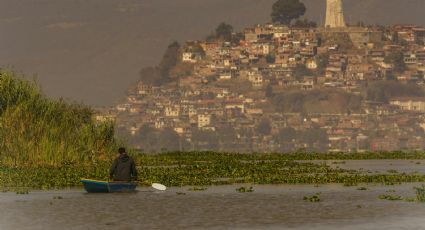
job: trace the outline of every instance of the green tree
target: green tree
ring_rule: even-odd
[[[238,33],[232,34],[232,39],[231,39],[232,44],[239,45],[241,40],[244,40],[245,35],[243,34],[245,33],[239,32]]]
[[[384,62],[388,64],[392,64],[395,72],[400,73],[405,71],[407,67],[404,61],[404,54],[401,52],[394,52],[388,55],[384,58]]]
[[[257,125],[256,130],[257,132],[262,135],[269,135],[271,132],[271,126],[269,121],[267,120],[263,120]]]
[[[168,46],[166,51],[159,65],[160,75],[162,79],[168,79],[169,77],[169,73],[172,68],[176,66],[180,59],[180,44],[176,41],[175,41]]]
[[[298,19],[295,21],[294,25],[295,27],[304,28],[315,28],[317,27],[317,23],[313,21],[311,21],[305,18],[305,19],[302,20]]]
[[[175,41],[168,46],[166,52],[165,52],[159,65],[155,67],[149,67],[143,68],[140,72],[140,80],[144,83],[150,85],[160,85],[166,83],[171,80],[170,75],[171,70],[179,63],[181,51],[180,50],[180,44]]]
[[[329,54],[327,53],[323,53],[319,55],[318,54],[316,58],[317,66],[317,71],[321,74],[325,73],[325,71],[329,63]]]
[[[232,41],[233,26],[230,25],[223,22],[220,24],[219,24],[215,31],[215,34],[217,39],[221,39],[225,41]]]
[[[274,3],[272,7],[272,11],[271,15],[273,23],[279,23],[287,25],[290,25],[291,21],[298,18],[306,13],[306,9],[305,5],[298,0],[278,0],[278,1]]]
[[[415,84],[410,83],[406,84],[401,83],[397,81],[376,81],[368,86],[366,92],[366,99],[372,101],[387,102],[393,97],[410,97],[408,96],[417,97],[424,97],[425,93],[423,89],[419,86]]]
[[[311,76],[313,75],[312,71],[308,69],[305,65],[301,64],[297,64],[294,70],[294,77],[298,80],[303,80],[301,79],[305,76]]]

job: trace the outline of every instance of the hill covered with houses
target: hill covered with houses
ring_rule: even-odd
[[[145,151],[204,150],[250,152],[287,152],[296,150],[313,151],[339,151],[350,152],[406,150],[419,150],[425,148],[425,93],[424,88],[425,56],[425,28],[416,25],[366,26],[361,23],[344,28],[322,28],[307,20],[298,20],[293,25],[263,24],[235,32],[231,26],[224,23],[218,26],[217,30],[203,41],[188,41],[181,45],[176,42],[170,45],[158,66],[142,69],[139,83],[131,88],[125,101],[117,105],[106,115],[100,115],[99,120],[108,116],[116,118],[119,136],[126,138],[132,145]]]

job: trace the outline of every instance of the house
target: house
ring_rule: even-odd
[[[421,112],[425,112],[425,98],[423,97],[400,97],[398,98],[394,98],[390,100],[390,104],[399,106],[402,110],[413,111]]]
[[[201,128],[209,126],[211,123],[211,115],[209,114],[203,113],[205,114],[198,114],[198,128]]]

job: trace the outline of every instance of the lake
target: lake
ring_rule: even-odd
[[[49,230],[58,229],[218,229],[338,229],[388,229],[425,229],[425,203],[381,200],[377,197],[382,194],[399,195],[403,197],[415,197],[414,186],[421,185],[416,183],[408,183],[400,185],[389,186],[373,185],[361,185],[369,189],[364,191],[357,190],[358,187],[344,187],[340,185],[321,185],[317,187],[313,185],[254,185],[254,193],[240,193],[235,190],[242,185],[217,186],[209,187],[204,191],[188,191],[193,187],[171,188],[164,192],[155,191],[147,187],[140,187],[136,193],[106,194],[86,194],[81,187],[66,190],[29,192],[26,196],[13,193],[0,193],[0,230],[31,229]],[[304,201],[302,197],[313,195],[320,192],[321,201],[316,203]]]

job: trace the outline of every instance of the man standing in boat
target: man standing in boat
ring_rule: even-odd
[[[137,173],[136,166],[134,161],[126,152],[125,148],[122,147],[118,149],[119,155],[114,161],[111,167],[109,172],[110,178],[114,180],[115,181],[128,181],[137,180]]]

